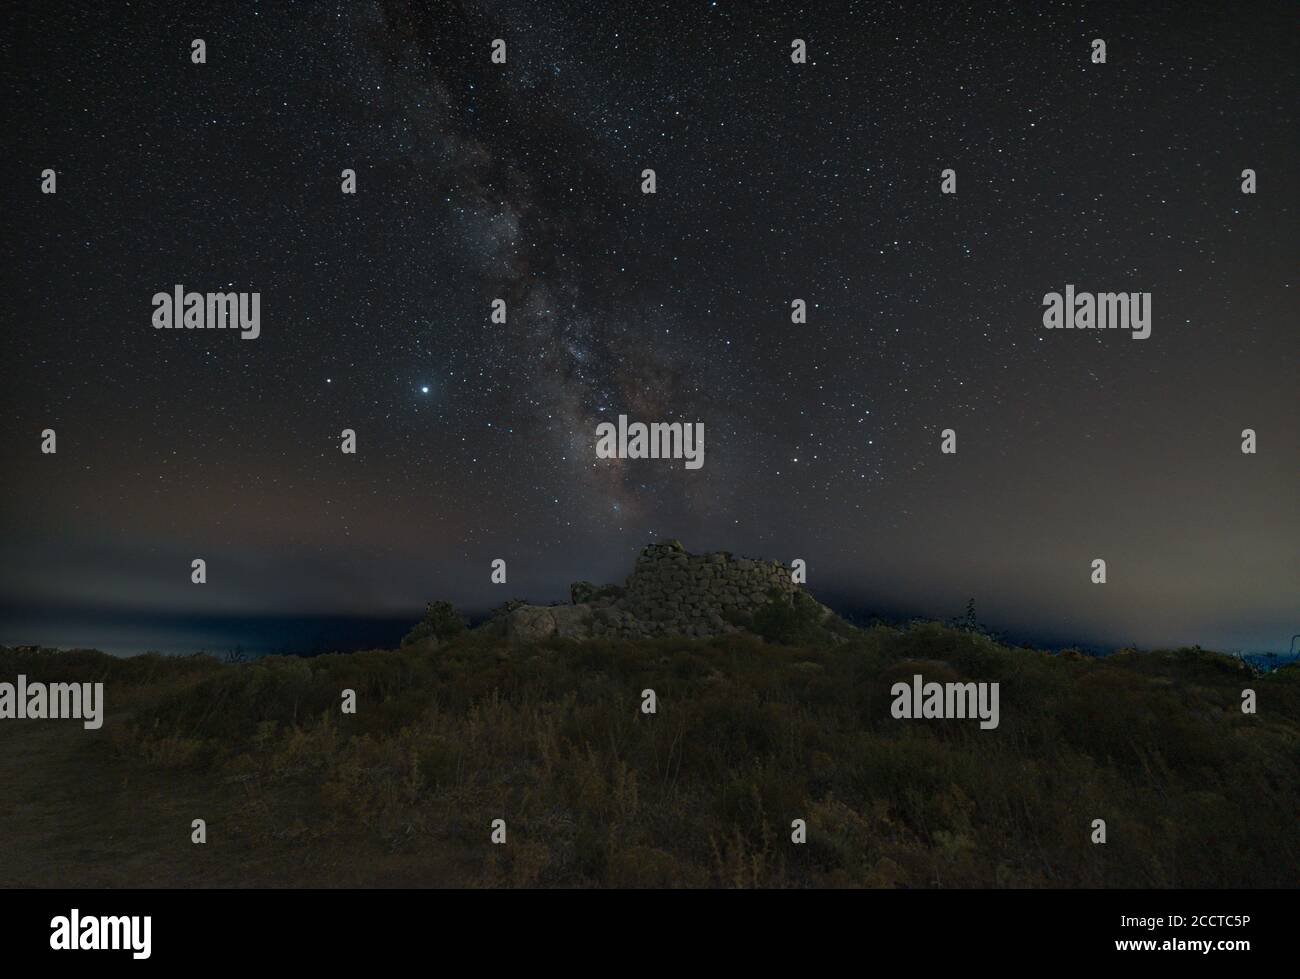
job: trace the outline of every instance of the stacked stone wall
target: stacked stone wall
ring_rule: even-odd
[[[690,635],[713,635],[733,630],[728,621],[728,613],[750,613],[770,601],[773,589],[787,595],[799,587],[792,583],[790,570],[778,562],[736,557],[724,552],[697,555],[688,553],[676,542],[648,545],[642,551],[631,574],[626,581],[624,595],[616,605],[647,626],[650,632]]]
[[[502,618],[506,635],[529,640],[555,635],[576,638],[639,638],[674,635],[698,638],[740,631],[736,622],[771,601],[773,592],[786,595],[801,589],[791,581],[791,570],[776,561],[736,557],[726,552],[690,554],[676,540],[644,546],[623,588],[598,588],[585,581],[572,587],[573,605],[523,606],[508,611]]]

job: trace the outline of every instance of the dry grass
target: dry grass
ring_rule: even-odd
[[[1007,648],[977,634],[927,624],[903,630],[875,628],[842,645],[787,647],[746,639],[512,646],[469,633],[433,653],[412,649],[224,664],[209,659],[0,652],[0,678],[105,680],[111,720],[97,733],[70,722],[8,722],[0,726],[4,792],[0,834],[19,843],[0,857],[0,883],[93,885],[588,886],[1171,887],[1294,886],[1300,851],[1294,828],[1300,805],[1300,670],[1255,676],[1234,661],[1196,650],[1089,658]],[[991,732],[964,721],[896,721],[889,715],[890,685],[916,671],[931,678],[999,681],[1002,724]],[[1260,714],[1243,716],[1238,705],[1244,686],[1258,690]],[[190,844],[190,819],[208,819],[209,843]],[[1109,843],[1088,841],[1093,818],[1107,820]],[[490,823],[506,819],[509,843],[490,844]],[[357,690],[357,715],[338,709],[344,688]],[[644,688],[657,691],[658,714],[639,711]],[[790,824],[806,819],[808,843],[792,844]]]

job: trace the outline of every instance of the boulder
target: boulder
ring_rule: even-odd
[[[594,622],[594,618],[591,607],[585,604],[580,605],[560,606],[550,609],[554,625],[554,633],[558,636],[568,638],[584,638],[592,634],[592,626]]]
[[[509,638],[521,641],[532,641],[549,637],[556,632],[556,623],[552,608],[537,606],[523,606],[508,613],[504,618],[506,634]]]

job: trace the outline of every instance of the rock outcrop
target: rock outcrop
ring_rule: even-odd
[[[675,635],[698,638],[743,631],[754,614],[774,601],[794,601],[795,593],[807,593],[791,580],[791,571],[778,562],[736,557],[726,552],[692,555],[676,540],[645,546],[623,587],[577,582],[571,588],[572,605],[509,605],[485,625],[521,642],[554,636],[577,638],[641,638]],[[831,610],[807,597],[823,621],[833,617]]]

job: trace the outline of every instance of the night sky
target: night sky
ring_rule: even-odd
[[[1296,267],[1297,39],[1292,4],[806,4],[546,2],[389,3],[325,4],[38,4],[17,16],[5,42],[6,139],[0,466],[0,641],[143,649],[161,636],[178,649],[208,643],[218,624],[272,616],[413,617],[433,598],[478,611],[513,597],[564,599],[571,580],[622,581],[644,542],[677,537],[687,548],[808,562],[809,590],[843,611],[950,618],[973,597],[987,626],[1043,642],[1281,650],[1300,625]],[[1043,329],[1042,297],[1065,288],[1152,293],[1152,336]],[[152,329],[152,295],[185,289],[261,293],[261,334]],[[596,426],[623,413],[638,421],[703,422],[706,462],[595,459]],[[490,561],[507,560],[509,584],[490,584]],[[190,583],[192,558],[208,561],[208,584]],[[957,455],[939,453],[943,428],[957,430]],[[42,429],[57,430],[58,454],[40,453]],[[1258,454],[1241,453],[1241,429],[1258,432]],[[489,322],[492,299],[507,300],[507,324]],[[956,170],[957,195],[940,194],[942,169]],[[1107,41],[1107,64],[1090,63],[1092,38]],[[1242,169],[1258,172],[1258,194],[1241,193]],[[492,39],[507,41],[507,64],[490,63]],[[340,193],[342,169],[357,171],[357,194]],[[792,39],[807,40],[808,63],[791,63]],[[339,451],[343,428],[357,431],[357,454]],[[790,322],[794,298],[807,300],[808,323]],[[191,63],[192,39],[207,41],[207,64]],[[57,171],[57,194],[41,194],[43,169]],[[656,170],[657,194],[641,193],[642,169]],[[1109,565],[1106,585],[1089,580],[1096,557]]]

